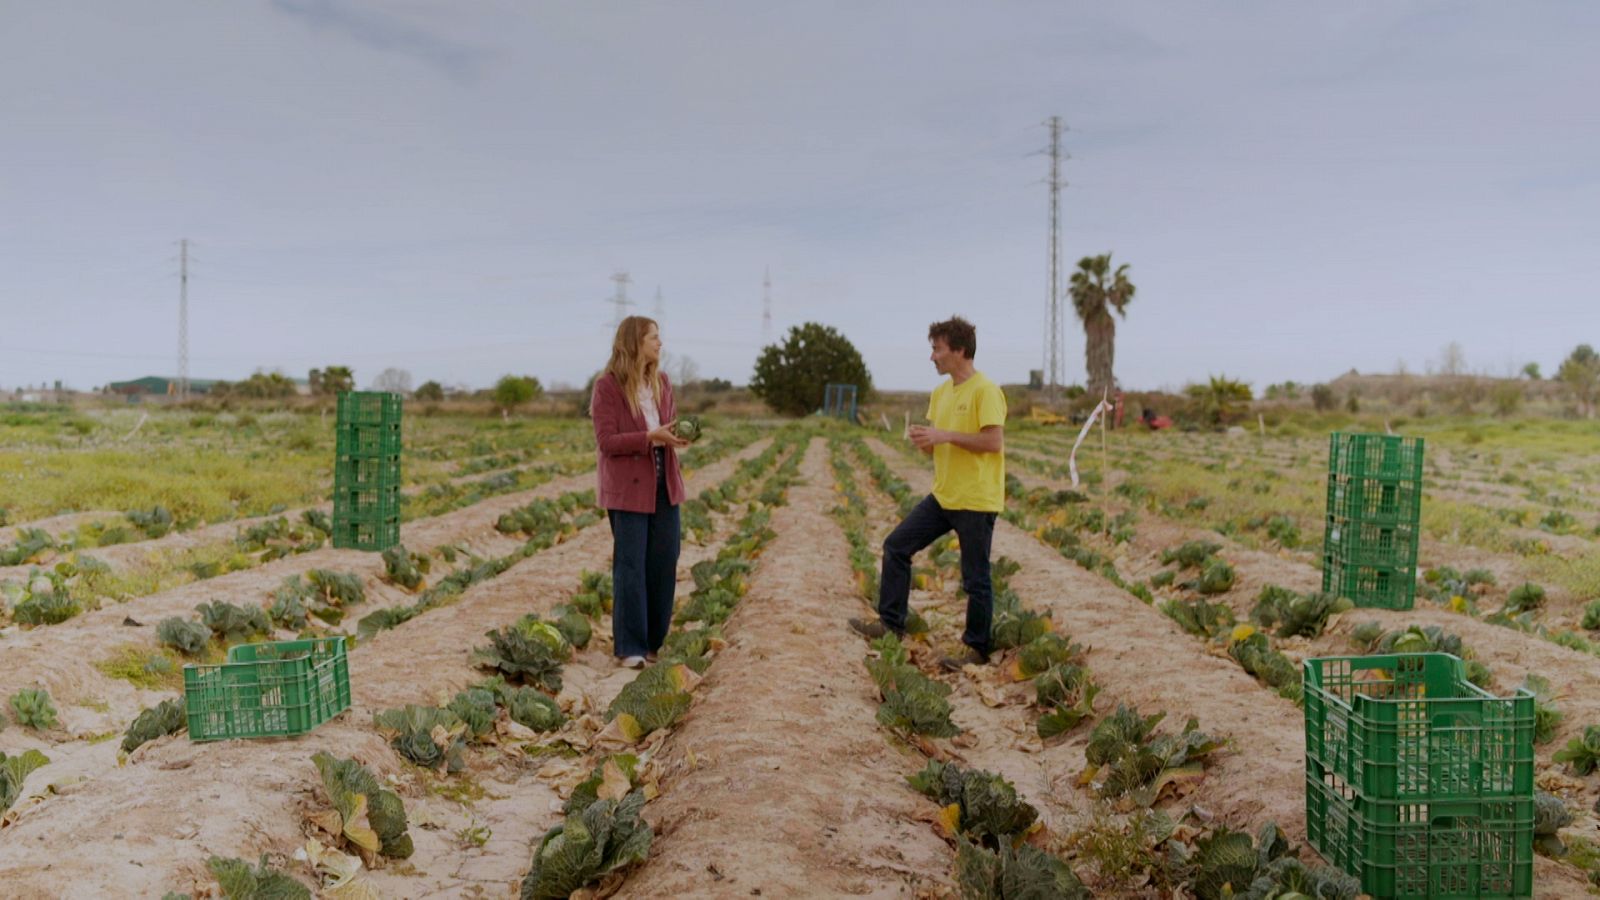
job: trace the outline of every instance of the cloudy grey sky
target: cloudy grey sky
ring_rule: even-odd
[[[663,292],[667,350],[692,357],[703,375],[746,380],[761,342],[762,271],[771,266],[776,330],[810,319],[841,328],[862,350],[880,386],[917,390],[935,383],[923,336],[929,321],[960,312],[979,325],[979,367],[1007,382],[1041,366],[1047,275],[1046,117],[1066,119],[1063,257],[1114,251],[1139,288],[1117,335],[1117,374],[1132,387],[1174,386],[1218,372],[1263,384],[1423,365],[1458,340],[1471,366],[1499,373],[1533,359],[1549,370],[1579,341],[1600,342],[1600,53],[1600,6],[1586,2],[1155,3],[1001,2],[520,2],[516,0],[0,1],[0,386],[61,380],[80,388],[177,368],[177,239],[191,240],[191,376],[239,378],[262,366],[301,376],[314,365],[351,364],[363,384],[385,366],[479,387],[512,370],[580,384],[608,352],[612,271],[627,268],[641,312]],[[1068,379],[1083,380],[1082,333],[1073,323],[1065,333]]]

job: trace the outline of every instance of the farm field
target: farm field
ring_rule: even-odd
[[[775,426],[718,421],[684,458],[689,491],[674,632],[660,662],[640,672],[615,667],[610,656],[609,534],[593,502],[593,451],[586,420],[407,419],[405,551],[382,554],[330,549],[318,524],[331,486],[332,427],[306,415],[161,414],[105,413],[20,412],[0,420],[0,555],[0,700],[36,691],[0,732],[11,774],[0,775],[0,877],[12,897],[218,895],[223,886],[289,880],[320,897],[738,896],[999,896],[997,885],[1034,882],[1063,897],[1262,896],[1355,896],[1307,847],[1300,661],[1420,641],[1468,657],[1477,681],[1499,695],[1532,683],[1540,693],[1536,783],[1570,819],[1550,828],[1567,852],[1534,859],[1536,897],[1585,897],[1600,866],[1600,777],[1554,757],[1600,722],[1600,486],[1593,426],[1430,424],[1416,609],[1347,611],[1318,601],[1327,436],[1302,425],[1266,435],[1113,434],[1103,461],[1097,434],[1078,455],[1086,483],[1072,491],[1065,464],[1075,431],[1022,426],[1007,434],[1008,510],[995,531],[997,647],[992,664],[947,673],[937,660],[958,648],[965,606],[957,549],[946,539],[915,559],[912,637],[867,643],[845,623],[872,614],[883,537],[930,487],[932,467],[896,434],[810,421]],[[348,634],[352,709],[301,738],[191,742],[161,709],[181,700],[184,663],[220,661],[229,644]]]

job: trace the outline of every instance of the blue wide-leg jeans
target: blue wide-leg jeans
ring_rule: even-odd
[[[679,508],[670,504],[665,478],[657,476],[656,513],[607,511],[614,540],[613,573],[613,624],[614,654],[619,657],[642,656],[659,650],[668,634],[672,620],[681,535]]]

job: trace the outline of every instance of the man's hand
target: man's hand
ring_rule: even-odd
[[[916,447],[924,452],[931,452],[937,444],[949,442],[949,433],[938,429],[921,425],[914,425],[909,428],[909,438]]]
[[[992,425],[985,427],[977,434],[937,429],[926,426],[911,426],[908,435],[914,445],[926,453],[931,453],[936,445],[948,443],[974,453],[1003,453],[1003,426]]]

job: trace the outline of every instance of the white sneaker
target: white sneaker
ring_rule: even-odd
[[[633,669],[641,669],[645,664],[645,658],[641,656],[628,656],[630,657],[621,658],[619,664],[623,667]]]

